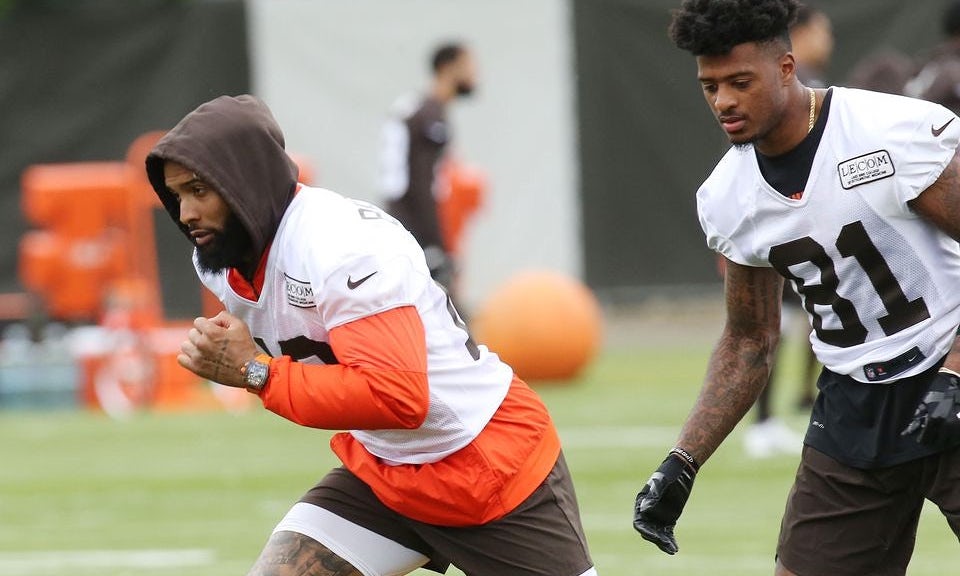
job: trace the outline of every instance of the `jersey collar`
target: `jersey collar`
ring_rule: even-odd
[[[250,301],[257,301],[264,285],[266,266],[272,243],[267,245],[266,249],[262,255],[259,263],[254,275],[252,283],[247,281],[237,268],[230,268],[227,275],[227,279],[230,286],[238,295]]]

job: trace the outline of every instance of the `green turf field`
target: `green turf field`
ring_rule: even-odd
[[[96,414],[65,411],[40,413],[0,412],[0,576],[131,575],[227,576],[246,573],[275,522],[298,496],[335,463],[326,444],[330,433],[303,429],[260,410],[241,415],[221,413],[144,415],[120,423]],[[612,333],[601,357],[575,385],[538,387],[555,416],[577,486],[587,534],[601,576],[714,574],[744,576],[772,574],[773,550],[783,504],[797,462],[792,456],[756,461],[744,457],[739,430],[703,469],[678,530],[681,553],[670,558],[639,538],[630,525],[634,495],[668,449],[696,393],[716,326],[712,323],[688,335],[679,331],[659,338],[659,328],[639,326]],[[951,573],[959,558],[957,542],[938,513],[929,507],[923,517],[911,576]],[[800,432],[805,417],[790,412],[789,423]],[[788,384],[779,404],[785,407],[794,392]]]

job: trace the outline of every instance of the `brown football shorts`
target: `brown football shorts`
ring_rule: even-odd
[[[343,518],[422,554],[431,560],[423,567],[442,573],[452,562],[467,575],[521,574],[533,576],[579,576],[593,566],[584,535],[571,477],[562,453],[545,481],[517,508],[502,518],[480,526],[464,527],[446,527],[427,524],[402,516],[383,505],[364,482],[343,467],[334,469],[299,500],[323,508]]]
[[[960,447],[891,467],[865,470],[847,466],[808,446],[803,451],[795,483],[789,494],[776,552],[782,565],[799,576],[904,576],[915,545],[918,522],[925,498],[938,505],[953,532],[960,540]]]

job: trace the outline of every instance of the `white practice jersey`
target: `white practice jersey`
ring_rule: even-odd
[[[355,430],[350,432],[368,451],[389,463],[419,464],[437,461],[469,444],[486,425],[505,397],[513,376],[512,369],[483,347],[474,345],[445,291],[431,279],[422,251],[412,236],[394,219],[369,203],[348,199],[325,189],[302,187],[286,211],[268,253],[263,289],[256,303],[237,294],[228,284],[226,272],[211,275],[198,271],[204,284],[222,301],[229,312],[246,322],[259,346],[272,356],[287,355],[302,363],[334,362],[327,334],[337,326],[398,307],[415,306],[425,328],[430,405],[424,424],[413,430]]]
[[[730,149],[697,193],[698,213],[709,247],[742,266],[773,267],[793,283],[802,297],[812,325],[811,342],[817,357],[829,370],[866,382],[887,382],[924,371],[948,352],[960,323],[960,254],[958,243],[910,210],[907,203],[935,182],[954,154],[960,138],[960,122],[948,109],[924,101],[858,90],[834,88],[829,114],[802,199],[788,199],[763,180],[753,148]]]

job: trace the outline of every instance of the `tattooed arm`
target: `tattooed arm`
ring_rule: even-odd
[[[362,576],[359,571],[317,541],[295,532],[279,531],[272,535],[257,561],[247,576]]]
[[[722,335],[710,358],[705,381],[695,405],[682,429],[677,445],[687,451],[702,465],[749,410],[767,382],[780,333],[780,311],[783,283],[782,277],[771,268],[749,267],[726,261],[725,292],[727,319]]]
[[[773,269],[749,267],[726,261],[725,284],[727,319],[722,335],[710,359],[706,378],[696,403],[683,427],[677,444],[639,492],[634,505],[634,527],[644,539],[652,542],[669,555],[680,550],[673,532],[690,494],[699,466],[706,461],[748,411],[767,382],[780,333],[780,310],[783,280]]]
[[[960,154],[954,156],[936,181],[916,198],[908,203],[909,207],[954,239],[960,242]]]
[[[910,208],[955,240],[960,241],[960,153],[957,153],[952,159],[936,181],[915,199],[909,203]],[[958,338],[944,363],[944,367],[960,373],[960,338]]]

